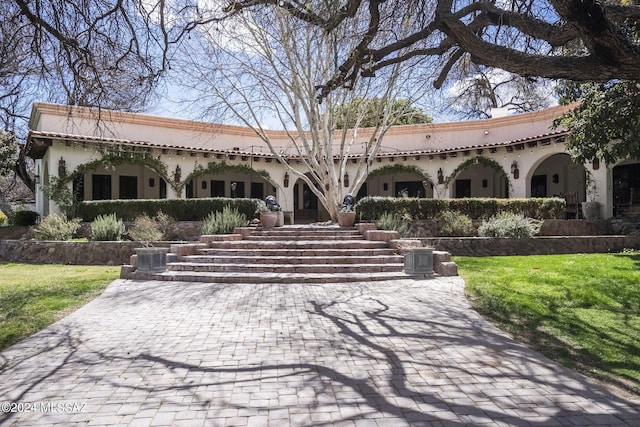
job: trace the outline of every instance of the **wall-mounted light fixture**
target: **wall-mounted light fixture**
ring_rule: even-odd
[[[488,186],[488,181],[487,179],[483,179],[482,182],[482,186],[483,188],[487,188]]]
[[[231,191],[231,196],[232,198],[236,198],[237,184],[236,182],[232,182],[230,185]]]
[[[598,170],[600,166],[599,158],[595,157],[592,161],[592,169],[594,170]]]
[[[559,174],[553,174],[552,177],[552,182],[557,184],[558,182],[559,184]]]
[[[347,172],[345,172],[343,179],[344,187],[349,187],[349,176]]]
[[[519,171],[517,161],[514,160],[511,166],[511,172],[513,175],[514,179],[518,179],[519,177]]]
[[[441,168],[439,168],[437,172],[437,176],[438,184],[443,184],[444,182],[443,172]]]
[[[65,160],[61,157],[59,161],[58,168],[58,176],[60,177],[62,177],[66,176],[66,164]]]
[[[155,185],[155,179],[153,178],[149,178],[149,187],[153,188]]]
[[[179,183],[181,179],[181,169],[179,165],[177,165],[175,169],[174,176],[174,182]]]
[[[40,182],[40,175],[36,174],[35,176],[34,174],[34,182],[35,184],[39,184]]]
[[[207,181],[205,180],[204,179],[201,183],[201,188],[204,190],[208,189],[207,188]]]
[[[383,191],[386,191],[384,192],[388,191],[388,183],[383,183]]]
[[[489,134],[489,130],[484,130],[484,135],[488,135]]]
[[[284,179],[284,186],[286,189],[289,185],[289,176],[288,172],[285,172]]]

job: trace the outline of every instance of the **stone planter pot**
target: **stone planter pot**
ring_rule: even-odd
[[[345,228],[354,226],[355,222],[356,215],[355,212],[338,212],[337,220],[340,227],[344,227]]]
[[[280,227],[284,226],[284,212],[282,211],[277,211],[277,216],[276,227]]]
[[[166,271],[168,247],[149,247],[147,248],[136,248],[135,250],[137,257],[137,272],[144,273],[160,273]]]
[[[415,248],[407,251],[405,255],[405,273],[410,275],[421,274],[433,274],[433,248]]]
[[[268,211],[264,212],[261,212],[260,216],[260,220],[264,229],[272,229],[276,226],[278,219],[278,212],[274,211]]]
[[[599,219],[599,202],[583,202],[581,203],[583,218],[590,221]]]

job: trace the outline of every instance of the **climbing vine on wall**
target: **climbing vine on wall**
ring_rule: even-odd
[[[431,178],[428,173],[427,173],[420,168],[414,165],[409,165],[396,164],[392,165],[388,165],[374,170],[369,173],[368,177],[371,178],[378,176],[402,173],[402,172],[409,173],[414,173],[432,182]]]
[[[461,172],[474,165],[479,164],[494,170],[499,174],[505,177],[509,182],[509,186],[511,184],[507,175],[501,165],[494,160],[481,156],[476,156],[478,157],[471,158],[463,162],[455,168],[451,174],[445,178],[444,182],[444,186],[448,187],[452,180]]]
[[[207,174],[217,175],[230,172],[234,172],[244,174],[256,174],[270,181],[270,176],[268,172],[264,170],[255,170],[248,166],[244,165],[231,165],[224,162],[211,162],[205,167],[197,165],[192,173],[187,176],[185,183],[199,176]]]

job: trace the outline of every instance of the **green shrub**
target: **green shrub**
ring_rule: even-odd
[[[440,227],[440,234],[443,236],[469,236],[473,235],[474,230],[471,218],[467,215],[454,211],[444,211],[439,214],[438,219]]]
[[[234,198],[195,198],[191,199],[151,199],[117,200],[83,201],[77,208],[78,216],[89,222],[94,220],[97,216],[114,213],[124,221],[134,221],[138,216],[146,215],[152,218],[162,212],[177,221],[202,221],[209,213],[220,211],[226,206],[235,207],[248,218],[254,218],[260,202],[265,203],[258,199]]]
[[[211,212],[204,220],[202,226],[202,235],[221,234],[226,234],[233,233],[236,227],[246,226],[248,222],[246,215],[239,212],[237,208],[233,208],[229,206],[225,206],[221,212]]]
[[[39,214],[33,211],[22,210],[15,213],[14,222],[16,226],[32,226],[36,224]]]
[[[538,233],[542,224],[542,221],[527,217],[521,214],[510,213],[504,212],[497,215],[482,223],[478,229],[478,235],[482,237],[496,237],[525,238],[530,237]]]
[[[441,212],[450,211],[458,212],[466,215],[473,219],[487,219],[501,212],[508,212],[519,213],[537,219],[548,219],[563,218],[565,207],[565,199],[557,198],[502,199],[494,198],[435,199],[416,198],[366,197],[358,201],[356,208],[360,220],[374,220],[386,212],[394,212],[400,215],[407,215],[416,220],[430,220],[437,219]]]
[[[65,241],[70,240],[79,228],[81,220],[79,218],[69,219],[64,215],[60,214],[52,214],[45,217],[38,225],[32,226],[32,230],[35,238],[38,240],[58,240]]]
[[[122,221],[114,214],[108,215],[99,215],[91,224],[92,239],[96,241],[118,241],[122,240],[122,236],[125,232],[125,227]]]
[[[377,228],[381,230],[394,230],[398,232],[402,238],[408,235],[409,228],[409,223],[404,215],[402,216],[396,213],[387,212],[382,214],[376,222]]]
[[[3,213],[5,212],[0,211],[0,226],[2,226],[6,224],[8,218],[7,218],[6,214]]]
[[[128,232],[129,236],[133,241],[146,242],[158,241],[162,239],[164,233],[160,229],[158,221],[146,215],[136,218],[132,226]]]

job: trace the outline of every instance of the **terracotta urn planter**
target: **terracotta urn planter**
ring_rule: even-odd
[[[264,229],[273,229],[276,225],[278,221],[278,212],[274,211],[268,211],[264,212],[260,212],[260,220]]]
[[[355,223],[356,216],[356,212],[338,212],[338,214],[337,218],[339,226],[344,228],[353,227]]]

